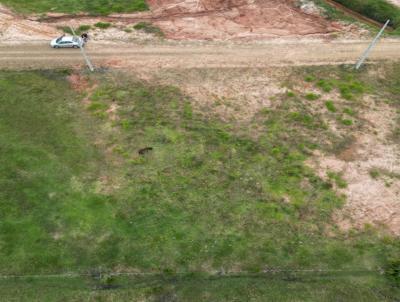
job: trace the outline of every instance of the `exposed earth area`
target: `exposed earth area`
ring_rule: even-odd
[[[168,39],[183,40],[193,39],[210,40],[253,40],[277,37],[298,36],[319,36],[344,30],[344,26],[337,22],[328,21],[320,15],[320,11],[314,6],[306,5],[302,6],[296,5],[297,1],[288,0],[284,1],[274,0],[265,1],[255,0],[232,0],[228,1],[192,0],[149,0],[150,11],[131,14],[115,14],[108,17],[95,18],[84,14],[77,16],[55,13],[50,13],[45,16],[30,16],[27,21],[0,6],[0,26],[3,39],[17,38],[25,40],[39,39],[53,36],[57,26],[67,25],[94,24],[100,20],[112,22],[118,25],[130,24],[141,21],[149,21],[160,28]]]
[[[149,3],[155,16],[160,15],[172,15],[171,19],[155,21],[166,33],[168,37],[176,39],[252,39],[271,37],[297,35],[315,35],[338,31],[339,27],[327,21],[317,14],[313,13],[307,13],[294,5],[295,1],[290,1],[271,0],[267,1],[253,0],[232,0],[228,1],[218,0],[151,0]],[[184,16],[192,12],[193,16]]]

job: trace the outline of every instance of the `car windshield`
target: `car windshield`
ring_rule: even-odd
[[[77,37],[73,37],[73,41],[76,42],[78,42],[78,38]]]
[[[56,41],[58,44],[62,39],[63,37],[59,37]]]

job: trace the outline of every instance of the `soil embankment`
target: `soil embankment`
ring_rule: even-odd
[[[150,11],[130,14],[115,14],[105,17],[94,17],[86,14],[72,15],[50,13],[45,16],[30,16],[31,21],[23,21],[26,22],[41,21],[41,23],[35,22],[29,35],[35,37],[36,26],[40,24],[47,28],[66,25],[94,24],[100,21],[106,21],[114,24],[127,25],[143,21],[148,21],[161,28],[167,38],[177,40],[254,40],[293,36],[319,36],[343,30],[342,26],[338,23],[327,20],[320,15],[317,10],[305,10],[298,6],[296,1],[291,0],[184,0],[148,0]],[[7,12],[7,18],[19,24],[23,20]],[[7,27],[11,26],[10,21],[6,25],[0,17],[0,26]],[[24,28],[14,32],[15,35],[24,34]],[[43,30],[39,28],[37,33],[40,37]]]

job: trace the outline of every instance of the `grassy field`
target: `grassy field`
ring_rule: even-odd
[[[106,15],[112,13],[128,12],[143,11],[149,9],[145,1],[145,0],[71,0],[37,0],[33,1],[19,0],[1,0],[0,3],[4,4],[14,9],[19,12],[26,13],[35,13],[58,12],[71,13],[86,12],[94,14]]]
[[[51,274],[73,272],[89,275],[75,278],[13,278],[0,280],[1,295],[12,301],[16,295],[27,301],[37,300],[58,301],[63,295],[77,301],[99,296],[109,300],[131,296],[158,301],[241,301],[250,297],[252,301],[278,298],[289,302],[295,294],[299,300],[337,301],[342,300],[394,301],[399,295],[396,259],[400,253],[399,241],[389,236],[380,236],[373,228],[345,233],[340,232],[331,219],[332,212],[343,204],[345,197],[338,196],[332,188],[341,183],[340,175],[332,175],[331,181],[324,181],[303,163],[313,150],[319,148],[329,150],[341,141],[326,126],[322,117],[310,111],[306,104],[322,97],[289,93],[277,96],[281,105],[272,110],[262,110],[250,126],[260,128],[257,138],[234,133],[234,127],[193,109],[189,98],[173,87],[152,85],[118,73],[99,74],[88,77],[89,85],[96,83],[97,87],[84,103],[85,94],[71,91],[64,71],[39,71],[35,72],[0,72],[0,106],[0,272],[4,275]],[[356,104],[358,97],[378,86],[389,95],[396,95],[398,80],[367,83],[343,68],[297,70],[293,74],[304,74],[304,83],[314,83],[321,91],[336,90],[349,102]],[[136,272],[150,274],[140,277],[111,277],[111,272]],[[299,273],[295,270],[341,270],[335,273]],[[271,276],[262,274],[263,270],[273,268],[288,271]],[[152,151],[142,156],[137,151],[152,146]],[[225,276],[226,271],[239,272],[240,276]],[[336,74],[336,79],[321,78]],[[339,119],[341,108],[335,108]],[[399,73],[399,65],[391,72]]]

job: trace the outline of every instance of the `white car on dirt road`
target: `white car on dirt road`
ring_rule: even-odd
[[[51,47],[56,48],[78,48],[82,46],[82,48],[85,44],[84,40],[80,37],[72,36],[61,36],[61,37],[54,39],[50,42]]]

